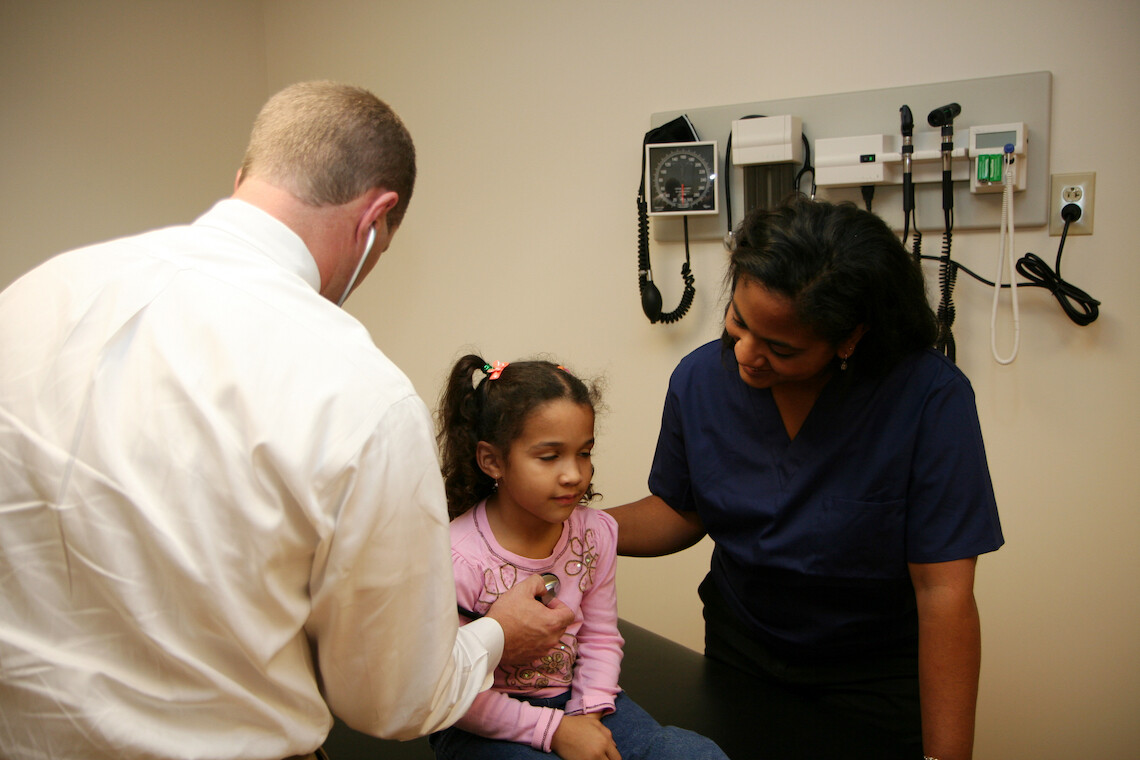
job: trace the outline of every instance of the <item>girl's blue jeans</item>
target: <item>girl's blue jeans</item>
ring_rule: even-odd
[[[616,697],[614,712],[602,718],[602,722],[610,731],[623,760],[729,760],[712,740],[690,731],[672,726],[662,726],[623,692]],[[429,740],[438,760],[550,760],[552,755],[524,744],[484,738],[453,727],[432,735]],[[571,697],[568,692],[559,696],[546,699],[533,698],[525,700],[535,705],[562,709]]]

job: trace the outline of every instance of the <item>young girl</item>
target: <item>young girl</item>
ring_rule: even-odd
[[[607,514],[586,506],[597,495],[592,489],[595,403],[598,393],[562,367],[543,360],[490,365],[476,355],[466,355],[453,368],[439,408],[439,439],[451,524],[452,553],[461,618],[481,616],[513,584],[534,574],[552,573],[559,579],[558,598],[577,613],[558,648],[534,662],[499,664],[491,690],[483,692],[456,726],[431,736],[431,744],[440,760],[540,758],[551,752],[566,760],[637,758],[728,760],[713,742],[687,730],[661,726],[619,690],[618,681],[623,641],[618,631],[615,594],[616,524]]]

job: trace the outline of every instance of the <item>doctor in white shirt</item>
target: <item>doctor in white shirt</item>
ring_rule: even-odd
[[[429,412],[403,373],[379,351],[362,325],[338,307],[386,250],[405,212],[415,180],[414,144],[397,115],[368,91],[324,81],[293,85],[270,99],[257,119],[234,192],[193,223],[79,249],[50,259],[0,293],[0,745],[6,758],[135,758],[271,760],[312,753],[324,742],[335,714],[356,729],[383,737],[408,738],[445,727],[462,715],[500,660],[526,660],[553,646],[573,615],[557,601],[549,609],[532,598],[543,588],[537,576],[504,595],[485,619],[458,629],[445,504]]]

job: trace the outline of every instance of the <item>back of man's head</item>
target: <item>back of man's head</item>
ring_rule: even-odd
[[[400,119],[387,105],[365,89],[326,81],[294,83],[273,96],[264,106],[255,121],[242,166],[242,177],[257,177],[289,192],[306,203],[316,206],[345,204],[373,188],[380,187],[398,193],[399,201],[387,218],[393,227],[402,220],[414,188],[416,170],[414,146],[410,135]]]

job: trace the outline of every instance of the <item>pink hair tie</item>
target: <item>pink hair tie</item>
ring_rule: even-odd
[[[496,361],[490,365],[484,365],[483,370],[486,374],[489,380],[497,380],[500,376],[502,372],[509,364],[509,362]]]

